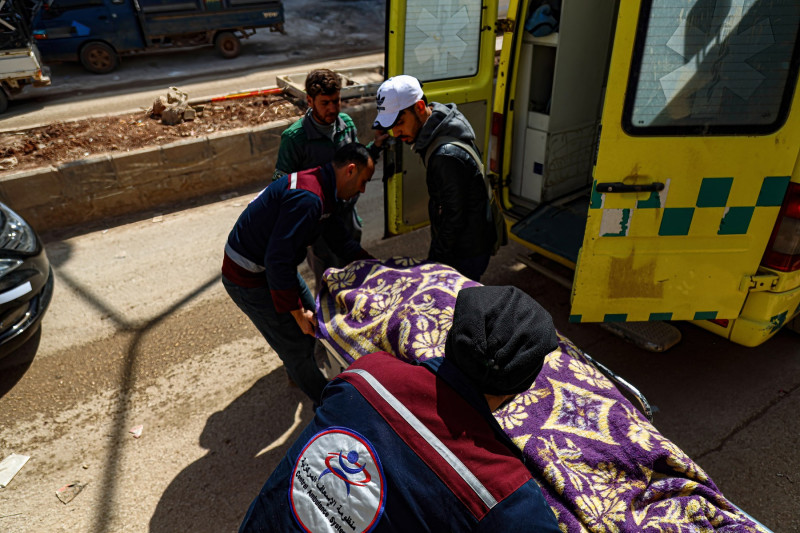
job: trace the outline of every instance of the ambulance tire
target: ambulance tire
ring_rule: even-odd
[[[215,39],[215,47],[220,56],[226,59],[231,59],[239,56],[241,51],[241,43],[238,37],[232,32],[225,31],[218,34]]]
[[[115,50],[109,44],[99,41],[95,41],[85,44],[80,51],[80,62],[87,71],[97,74],[106,74],[115,70],[119,64],[119,58]]]
[[[0,114],[4,113],[7,109],[9,104],[9,99],[7,94],[4,88],[0,85]]]

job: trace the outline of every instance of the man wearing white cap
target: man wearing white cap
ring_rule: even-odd
[[[428,103],[418,79],[407,75],[401,75],[386,79],[377,92],[377,116],[373,128],[391,130],[395,137],[408,144],[421,156],[426,167],[426,180],[429,196],[428,208],[431,225],[431,241],[428,260],[452,266],[476,282],[485,271],[495,247],[497,235],[489,197],[473,129],[464,115],[458,111],[455,104]]]

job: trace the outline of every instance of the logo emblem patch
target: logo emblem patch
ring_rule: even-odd
[[[298,457],[293,470],[289,494],[290,505],[295,519],[304,530],[311,532],[338,532],[358,533],[371,531],[383,514],[385,499],[385,478],[378,455],[369,441],[357,432],[343,427],[331,427],[317,434],[309,440]]]

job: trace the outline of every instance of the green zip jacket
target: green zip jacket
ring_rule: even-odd
[[[358,141],[356,126],[350,116],[340,112],[335,124],[334,142],[320,133],[311,122],[311,110],[309,109],[304,117],[294,123],[282,133],[280,145],[273,180],[277,179],[286,174],[320,166],[331,161],[336,150],[345,144]],[[375,161],[379,155],[380,150],[371,143],[367,147]]]

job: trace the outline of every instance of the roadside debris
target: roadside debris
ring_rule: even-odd
[[[0,488],[5,488],[11,480],[21,469],[30,458],[31,457],[13,453],[0,462]]]
[[[143,425],[137,425],[129,430],[129,433],[133,434],[134,439],[135,438],[139,438],[141,436],[143,429]]]
[[[124,152],[171,143],[179,140],[204,136],[209,133],[256,127],[278,120],[301,117],[304,111],[281,96],[268,94],[210,104],[189,106],[198,114],[194,120],[167,127],[161,123],[160,116],[151,118],[148,110],[114,116],[96,117],[65,123],[58,122],[24,131],[0,133],[0,160],[13,157],[19,162],[12,168],[5,168],[0,165],[0,174],[13,173],[39,167],[58,166],[66,162],[79,160],[89,156],[107,153]],[[358,103],[347,101],[344,106]]]
[[[71,501],[85,488],[87,484],[81,484],[80,481],[73,481],[73,482],[63,486],[56,491],[56,495],[60,501],[66,505]]]
[[[12,156],[7,158],[0,159],[0,170],[8,170],[13,168],[18,165],[19,162],[17,158]]]
[[[184,121],[189,121],[194,120],[198,116],[202,116],[203,106],[191,107],[188,103],[188,94],[180,90],[176,87],[169,87],[166,97],[163,95],[156,98],[150,111],[151,117],[155,118],[160,117],[163,124],[168,125],[177,125]]]

